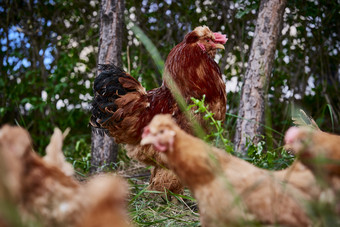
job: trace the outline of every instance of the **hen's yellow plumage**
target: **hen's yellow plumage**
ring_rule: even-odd
[[[310,199],[312,195],[305,192],[306,184],[300,184],[294,180],[290,182],[285,178],[287,172],[283,171],[279,173],[258,168],[251,164],[205,143],[201,140],[190,135],[185,132],[178,127],[170,115],[159,115],[154,117],[149,126],[145,128],[143,135],[142,144],[152,144],[167,161],[170,168],[177,174],[180,179],[191,191],[198,202],[201,218],[201,222],[203,226],[223,226],[238,225],[245,226],[247,222],[258,221],[265,224],[278,224],[288,226],[308,226],[310,221],[303,208],[303,201]],[[313,186],[313,179],[309,179],[310,186]],[[300,169],[302,175],[309,174]]]

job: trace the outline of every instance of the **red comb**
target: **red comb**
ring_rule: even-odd
[[[215,37],[215,42],[218,43],[224,44],[226,43],[228,39],[225,37],[227,36],[219,33],[213,33]]]

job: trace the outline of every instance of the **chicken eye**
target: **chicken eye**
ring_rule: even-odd
[[[209,43],[211,41],[208,39],[205,41]]]
[[[162,134],[164,133],[164,130],[160,130],[159,133]]]

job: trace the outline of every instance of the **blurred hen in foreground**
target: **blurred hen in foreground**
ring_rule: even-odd
[[[82,185],[72,178],[73,170],[72,165],[66,162],[61,149],[63,140],[63,135],[59,129],[56,129],[46,150],[47,155],[43,158],[39,157],[32,149],[31,139],[27,131],[19,127],[13,127],[5,125],[0,130],[0,204],[7,204],[13,206],[13,210],[8,213],[8,206],[4,208],[0,205],[0,223],[10,226],[17,225],[13,223],[19,221],[12,215],[18,213],[23,223],[40,223],[44,226],[73,226],[77,225],[84,226],[84,224],[95,223],[93,226],[109,226],[94,220],[94,216],[98,219],[104,219],[110,223],[116,222],[121,224],[118,226],[129,226],[124,204],[126,199],[128,190],[126,182],[116,176],[109,176],[98,178],[91,180],[86,184]],[[112,193],[112,188],[116,189]]]
[[[285,172],[275,172],[261,169],[245,161],[216,148],[212,147],[201,140],[188,134],[177,126],[170,115],[157,115],[144,130],[142,144],[152,144],[167,161],[170,167],[189,188],[198,202],[201,218],[201,222],[203,226],[220,226],[237,225],[246,226],[248,222],[260,222],[266,224],[278,224],[286,226],[307,226],[311,223],[303,208],[304,201],[310,199],[310,195],[304,191],[305,188],[298,184],[285,183],[282,176]]]
[[[115,138],[116,142],[127,144],[126,148],[129,156],[149,165],[155,166],[150,182],[150,189],[164,191],[164,187],[176,193],[181,192],[182,186],[173,174],[159,166],[168,167],[165,161],[151,146],[141,147],[140,142],[143,128],[147,125],[156,114],[165,113],[171,114],[181,128],[187,132],[192,133],[192,125],[180,108],[172,92],[173,86],[177,87],[187,104],[191,103],[190,98],[202,99],[203,95],[206,95],[205,101],[210,111],[214,113],[214,118],[218,120],[224,120],[226,111],[226,92],[220,69],[214,59],[217,49],[223,49],[227,40],[225,35],[211,32],[209,28],[205,26],[196,28],[185,36],[183,41],[173,48],[167,58],[165,65],[165,73],[163,77],[163,84],[158,88],[146,92],[139,82],[121,69],[113,65],[104,65],[101,74],[95,79],[94,86],[95,94],[90,125],[107,129],[110,135]],[[207,130],[207,125],[199,113],[194,113],[196,120]]]
[[[285,138],[286,148],[293,151],[305,165],[309,167],[315,174],[325,179],[330,183],[333,188],[340,192],[340,136],[324,132],[320,130],[315,129],[308,127],[291,127],[286,133]]]

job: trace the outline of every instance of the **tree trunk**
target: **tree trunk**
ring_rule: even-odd
[[[286,3],[286,0],[262,0],[261,3],[259,12],[253,41],[248,63],[248,67],[245,75],[244,84],[242,90],[239,111],[239,117],[237,121],[237,129],[235,137],[235,150],[243,154],[246,154],[246,142],[248,140],[256,144],[260,141],[260,135],[263,135],[264,128],[263,128],[265,112],[265,104],[270,76],[272,71],[272,68],[276,46],[281,31],[284,11]]]
[[[122,66],[122,61],[121,57],[122,47],[123,22],[124,16],[124,0],[101,0],[100,21],[100,34],[99,49],[98,64],[114,64],[120,67]],[[116,161],[118,150],[118,145],[114,141],[114,139],[106,135],[103,131],[103,129],[98,129],[92,128],[91,157],[91,172],[100,172],[110,167]],[[98,70],[97,75],[100,73]]]

